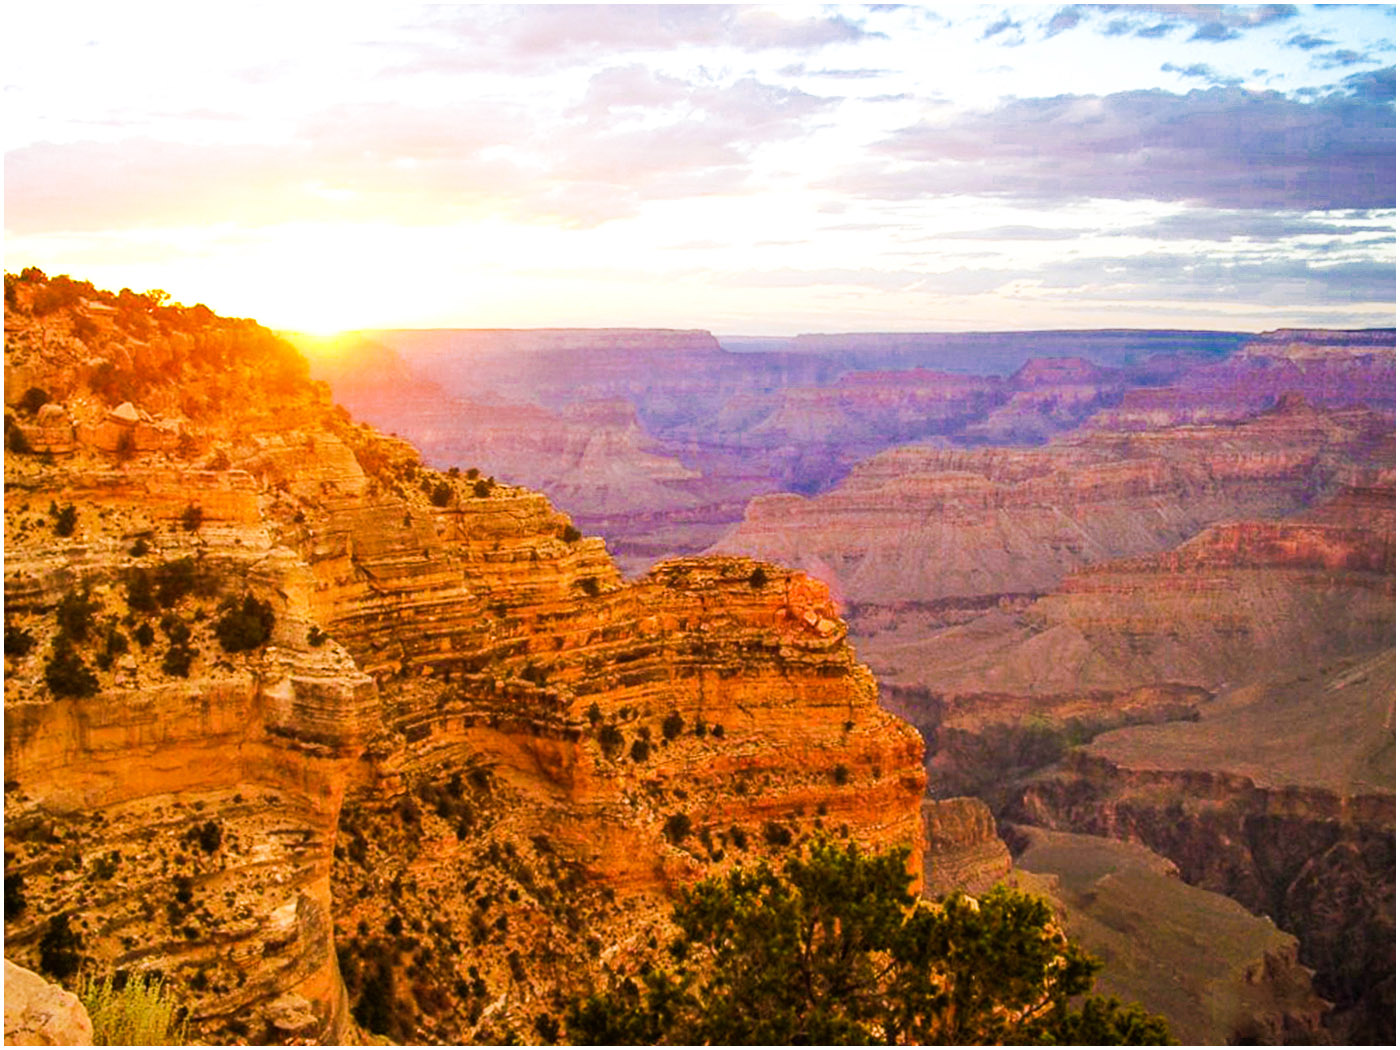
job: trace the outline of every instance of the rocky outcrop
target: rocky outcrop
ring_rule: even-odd
[[[922,743],[915,732],[878,708],[874,679],[855,658],[829,592],[810,577],[746,559],[673,560],[626,585],[598,539],[584,536],[540,494],[461,471],[432,471],[409,444],[352,422],[300,376],[291,349],[255,327],[137,297],[92,322],[113,370],[83,370],[88,346],[63,334],[74,309],[37,317],[23,309],[34,289],[21,282],[18,311],[7,311],[7,364],[22,369],[77,421],[74,452],[65,459],[6,453],[6,948],[17,960],[68,978],[74,967],[164,973],[202,1039],[350,1042],[360,1027],[406,1041],[499,1042],[542,1035],[536,1025],[615,957],[665,951],[647,932],[676,885],[758,853],[778,854],[818,831],[911,849],[911,876],[919,875]],[[111,449],[84,424],[137,425],[145,413],[178,413],[175,447]],[[156,369],[128,334],[138,327],[159,351]],[[132,405],[110,420],[109,384]]]
[[[1134,843],[1021,826],[1008,830],[1018,849],[1016,879],[1026,888],[1046,894],[1064,909],[1066,927],[1080,944],[1104,962],[1095,990],[1144,1005],[1168,1018],[1173,1036],[1185,1044],[1290,1044],[1318,1042],[1329,1004],[1313,992],[1310,972],[1298,963],[1298,940],[1226,897],[1182,882],[1173,862]]]
[[[942,799],[924,799],[923,817],[927,848],[924,857],[924,896],[935,898],[956,892],[979,895],[1010,876],[1012,867],[1010,851],[997,833],[995,819],[984,801],[976,798],[962,797]]]
[[[540,488],[584,527],[602,533],[630,576],[660,556],[698,552],[740,519],[750,497],[781,490],[813,493],[835,485],[859,461],[892,446],[917,441],[1042,443],[1119,399],[1128,387],[1171,380],[1195,360],[1213,357],[1238,344],[1238,337],[1211,333],[1036,333],[877,337],[821,342],[765,340],[756,354],[720,347],[708,333],[655,330],[454,331],[369,333],[330,344],[301,339],[318,375],[362,418],[411,438],[434,466],[471,461],[487,473]],[[598,403],[628,405],[629,416],[583,408]]]
[[[1014,819],[1050,828],[1136,840],[1175,861],[1185,881],[1229,896],[1299,937],[1302,963],[1317,970],[1318,992],[1339,1006],[1328,1025],[1336,1036],[1362,1042],[1385,1040],[1393,1020],[1394,874],[1394,649],[1367,658],[1342,660],[1322,675],[1265,680],[1229,693],[1202,709],[1199,722],[1118,730],[1069,755],[1055,771],[1030,780],[1007,813]]]
[[[1380,329],[1350,332],[1287,330],[1263,334],[1226,360],[1196,366],[1166,385],[1129,391],[1121,403],[1095,416],[1092,425],[1100,429],[1139,430],[1186,424],[1216,423],[1247,418],[1284,396],[1295,395],[1324,408],[1362,405],[1393,415],[1395,403],[1395,329]]]
[[[1171,548],[1214,521],[1293,514],[1342,483],[1343,472],[1368,463],[1387,467],[1386,421],[1366,413],[1267,415],[1245,425],[1227,428],[1194,428],[1117,437],[1092,432],[1042,449],[971,451],[905,447],[865,460],[838,488],[810,500],[786,493],[752,501],[743,522],[713,548],[718,552],[742,552],[799,566],[826,580],[847,601],[876,604],[1049,590],[1070,571],[1097,561]]]
[[[91,1045],[93,1038],[92,1021],[76,996],[36,974],[5,959],[4,964],[4,1040],[6,1046],[19,1045],[56,1046],[65,1045]]]

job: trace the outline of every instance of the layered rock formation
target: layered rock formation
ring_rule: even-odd
[[[927,850],[924,856],[924,896],[937,897],[959,891],[977,896],[1010,876],[1012,868],[1010,851],[998,835],[994,817],[984,801],[970,797],[924,800],[923,813]]]
[[[1287,393],[1296,393],[1315,404],[1332,408],[1361,405],[1393,415],[1395,403],[1395,330],[1334,331],[1281,330],[1262,334],[1224,361],[1201,364],[1185,372],[1171,384],[1127,392],[1121,404],[1108,409],[1095,418],[1093,425],[1107,429],[1149,429],[1188,423],[1220,422],[1246,418]]]
[[[1394,497],[1388,472],[1295,520],[1216,525],[1171,552],[1088,567],[1070,576],[1059,589],[1017,609],[989,612],[894,652],[903,667],[920,669],[887,699],[921,728],[928,742],[931,788],[936,792],[977,791],[1012,819],[1055,829],[1139,841],[1174,861],[1187,883],[1227,895],[1299,937],[1302,963],[1318,971],[1318,992],[1340,1008],[1328,1018],[1329,1038],[1387,1041],[1393,1009],[1394,791]],[[886,653],[868,646],[877,669]]]
[[[625,585],[599,539],[585,538],[537,492],[423,466],[412,446],[351,422],[299,374],[296,355],[256,325],[36,276],[14,283],[6,315],[6,378],[21,377],[6,458],[6,951],[61,976],[85,959],[100,969],[162,970],[188,1004],[203,1038],[347,1041],[359,1025],[410,1042],[554,1038],[561,1003],[615,956],[665,950],[645,933],[675,884],[757,852],[781,852],[817,829],[920,850],[921,740],[877,705],[874,679],[855,659],[830,596],[816,580],[746,559],[680,560]],[[173,448],[106,447],[83,429],[125,401],[174,429]],[[75,424],[71,450],[41,456],[26,437],[46,404]]]
[[[912,446],[892,450],[862,462],[840,486],[811,500],[787,493],[753,500],[742,522],[713,548],[716,552],[743,553],[796,565],[827,581],[845,601],[876,605],[1045,592],[1073,569],[1106,559],[1166,549],[1222,519],[1276,517],[1300,511],[1364,466],[1393,466],[1392,423],[1365,410],[1320,413],[1293,399],[1241,426],[1189,427],[1129,434],[1088,431],[1039,449],[954,450]]]
[[[976,445],[996,441],[1037,444],[1078,424],[1096,410],[1117,404],[1128,387],[1168,381],[1196,362],[1217,358],[1240,343],[1229,334],[1141,332],[1021,333],[762,341],[761,353],[733,352],[707,333],[635,330],[376,332],[336,341],[298,340],[341,401],[378,426],[409,436],[436,467],[455,462],[464,453],[486,473],[541,488],[585,528],[603,533],[629,576],[642,572],[657,556],[702,551],[740,518],[748,498],[773,491],[819,492],[840,481],[856,462],[892,446],[922,439]]]
[[[1019,847],[1016,881],[1058,902],[1064,910],[1066,926],[1074,938],[1106,963],[1096,986],[1099,992],[1138,1002],[1171,1018],[1173,1035],[1184,1044],[1298,1044],[1318,1041],[1328,1004],[1313,991],[1309,971],[1297,963],[1298,940],[1226,897],[1181,882],[1175,864],[1139,845],[1108,838],[1021,827],[1010,829]]]

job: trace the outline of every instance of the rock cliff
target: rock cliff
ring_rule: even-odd
[[[10,955],[64,977],[85,959],[100,968],[163,972],[189,1004],[197,1031],[207,1039],[347,1041],[362,1027],[408,1041],[550,1039],[562,1001],[618,954],[664,950],[646,931],[674,885],[751,853],[780,851],[817,829],[921,850],[922,741],[877,705],[874,678],[855,660],[833,602],[817,580],[743,558],[672,560],[626,585],[598,539],[585,537],[540,494],[460,471],[432,471],[409,444],[348,420],[287,346],[254,324],[32,273],[7,285],[6,622],[6,935]],[[147,418],[171,439],[154,447],[130,438]],[[39,449],[43,433],[71,426],[68,445]]]
[[[968,797],[926,800],[922,804],[927,847],[924,858],[924,895],[930,897],[938,897],[957,891],[979,895],[1010,876],[1012,868],[1010,851],[998,835],[992,812],[982,800]]]
[[[1320,413],[1299,402],[1286,402],[1242,425],[1174,428],[1142,433],[1081,432],[1040,449],[937,449],[914,446],[891,450],[860,463],[839,487],[810,499],[790,494],[763,497],[750,503],[743,522],[712,548],[717,552],[743,553],[801,567],[827,581],[845,601],[877,605],[1047,591],[1069,572],[1094,562],[1171,548],[1215,521],[1294,514],[1342,485],[1359,466],[1393,467],[1393,423],[1366,410]]]

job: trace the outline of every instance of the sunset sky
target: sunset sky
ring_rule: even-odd
[[[112,288],[164,288],[176,299],[283,328],[631,326],[697,327],[730,334],[1035,328],[1365,326],[1395,324],[1395,19],[1393,6],[602,6],[411,7],[397,4],[185,4],[10,5],[4,23],[5,269],[34,265]]]

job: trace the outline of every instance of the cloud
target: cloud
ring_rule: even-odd
[[[1021,32],[1022,24],[1011,19],[1008,14],[1003,14],[1001,18],[989,24],[982,34],[981,39],[985,40],[990,39],[1006,34],[1005,38],[1000,42],[1009,46],[1014,46],[1024,42]]]
[[[771,143],[798,137],[840,101],[744,77],[729,83],[692,82],[634,65],[605,69],[591,79],[579,103],[561,112],[531,112],[523,105],[482,99],[434,106],[395,102],[345,103],[316,112],[301,122],[292,140],[281,144],[204,146],[149,139],[36,145],[6,155],[7,228],[17,233],[113,229],[221,222],[258,225],[296,220],[337,219],[425,224],[493,213],[580,228],[631,215],[652,199],[746,192],[754,153]]]
[[[1311,63],[1315,68],[1326,69],[1340,68],[1362,64],[1369,61],[1369,57],[1351,49],[1338,49],[1314,56]]]
[[[427,41],[408,50],[407,64],[398,71],[469,71],[483,68],[518,69],[524,64],[549,64],[648,51],[673,51],[688,47],[723,47],[749,52],[772,50],[810,51],[882,36],[845,16],[832,13],[815,15],[747,6],[716,5],[521,5],[447,7],[434,10],[427,25],[439,39]]]
[[[1362,261],[1320,266],[1313,260],[1286,257],[1254,258],[1205,257],[1195,254],[1162,252],[1124,258],[1081,258],[1055,264],[1038,273],[1035,278],[1043,288],[1063,291],[1087,298],[1131,300],[1145,298],[1196,299],[1284,306],[1299,303],[1354,303],[1393,302],[1397,279],[1393,263]]]
[[[1288,38],[1287,45],[1307,51],[1331,45],[1335,42],[1326,38],[1303,32],[1299,32]]]
[[[1189,209],[1144,225],[1108,231],[1111,235],[1140,237],[1157,240],[1203,240],[1226,241],[1236,238],[1275,241],[1304,236],[1341,237],[1364,233],[1390,233],[1393,237],[1395,230],[1394,214],[1385,212],[1363,213],[1359,217],[1365,224],[1350,224],[1330,219],[1312,217],[1295,213],[1220,209]]]
[[[1235,39],[1251,29],[1270,25],[1298,16],[1297,6],[1288,4],[1235,5],[1150,4],[1097,4],[1063,9],[1083,14],[1091,10],[1098,15],[1114,15],[1100,30],[1106,36],[1122,36],[1131,33],[1142,38],[1157,39],[1178,27],[1195,27],[1191,40],[1215,43]]]
[[[1392,65],[1390,68],[1353,74],[1343,79],[1342,90],[1353,97],[1370,103],[1383,105],[1388,104],[1393,108],[1396,98],[1396,68]]]
[[[1076,27],[1086,17],[1084,12],[1073,6],[1062,7],[1045,25],[1045,36],[1049,38]]]
[[[1175,73],[1183,77],[1195,79],[1201,79],[1213,85],[1220,86],[1235,86],[1243,83],[1243,78],[1228,76],[1217,71],[1205,63],[1196,63],[1183,67],[1167,61],[1160,67],[1162,71]]]
[[[1076,239],[1084,235],[1095,231],[1084,229],[1072,229],[1028,226],[1024,225],[1006,225],[981,229],[939,233],[928,238],[932,240],[955,239],[988,240],[998,241],[1005,240],[1059,240]]]
[[[1129,91],[1110,95],[1012,99],[989,111],[906,127],[877,146],[883,158],[834,181],[833,186],[851,194],[880,199],[909,199],[967,193],[1041,201],[1102,198],[1174,201],[1228,208],[1317,210],[1345,208],[1391,208],[1395,202],[1395,117],[1392,68],[1388,76],[1357,75],[1344,81],[1338,90],[1310,102],[1276,93],[1221,86],[1180,95],[1158,90]]]

